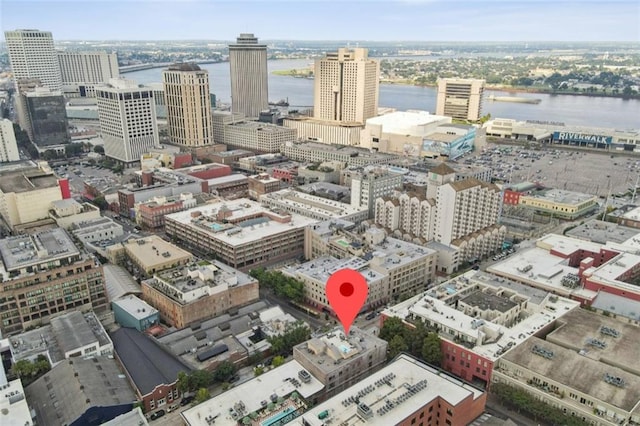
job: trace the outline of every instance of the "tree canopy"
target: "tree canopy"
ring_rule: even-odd
[[[304,300],[304,284],[293,278],[286,276],[280,271],[268,271],[263,268],[257,268],[250,271],[250,275],[259,281],[261,287],[272,289],[276,295],[289,299],[296,302],[300,302]]]

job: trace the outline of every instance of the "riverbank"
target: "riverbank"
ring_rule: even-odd
[[[523,93],[538,94],[559,95],[584,96],[589,97],[599,97],[629,99],[640,99],[640,94],[634,95],[624,95],[620,93],[576,92],[572,90],[558,90],[554,91],[550,88],[538,87],[539,88],[523,87],[489,84],[485,84],[485,90],[500,91],[510,93]],[[298,78],[313,79],[313,71],[309,68],[307,69],[277,70],[270,73],[274,75]],[[382,79],[379,84],[390,85],[394,85],[420,87],[437,87],[437,83],[417,83],[411,79],[400,79],[392,80]]]

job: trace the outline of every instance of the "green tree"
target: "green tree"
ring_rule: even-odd
[[[104,154],[104,147],[100,145],[95,145],[93,149],[95,153],[102,154]]]
[[[272,363],[273,367],[278,367],[284,364],[285,362],[285,358],[282,356],[279,355],[274,357]]]
[[[219,364],[215,371],[213,375],[214,380],[218,382],[227,382],[235,374],[237,370],[236,366],[231,362],[226,360]]]
[[[401,334],[397,334],[389,341],[388,348],[388,359],[393,359],[402,352],[407,352],[408,346],[404,338]]]
[[[294,346],[309,339],[310,335],[310,329],[301,323],[297,323],[294,327],[287,332],[283,334],[267,338],[267,340],[271,345],[272,353],[280,355],[290,355]]]
[[[196,403],[201,403],[209,399],[210,398],[210,394],[208,390],[209,389],[202,387],[204,388],[199,388],[196,393],[195,398]]]
[[[385,320],[379,334],[380,338],[389,342],[394,336],[399,335],[403,336],[406,330],[406,327],[401,319],[397,317],[390,317]]]
[[[259,376],[264,373],[264,368],[262,367],[255,367],[254,370],[254,374],[256,377]]]
[[[442,358],[441,341],[439,336],[437,333],[431,332],[423,339],[423,342],[421,354],[423,360],[428,363],[438,366],[440,366],[442,362]]]
[[[190,391],[189,386],[189,377],[186,373],[182,371],[178,373],[177,384],[178,391],[182,394],[184,394]]]

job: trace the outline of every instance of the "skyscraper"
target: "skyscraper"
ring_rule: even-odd
[[[0,119],[0,162],[20,161],[19,152],[14,131],[13,124],[9,119]]]
[[[159,140],[155,104],[153,98],[153,89],[145,86],[140,86],[133,81],[122,78],[110,79],[108,85],[96,86],[96,94],[100,126],[104,141],[105,155],[119,162],[125,166],[139,162],[142,154],[146,153],[151,147],[159,145]]]
[[[198,65],[191,63],[177,63],[162,72],[163,78],[164,94],[167,113],[167,121],[171,143],[181,146],[194,147],[213,144],[210,91],[209,86],[209,75],[207,70],[202,70]]]
[[[117,78],[119,74],[118,61],[115,53],[97,52],[57,52],[57,56],[61,72],[62,84],[76,86],[80,96],[95,96],[94,90],[96,84],[103,83],[108,83],[111,78]]]
[[[363,48],[349,49],[341,48],[336,52],[327,53],[326,57],[315,62],[314,113],[314,118],[322,120],[357,123],[364,123],[367,119],[377,115],[379,92],[379,79],[380,69],[379,62],[368,58],[368,50]]]
[[[231,79],[232,111],[242,113],[249,119],[257,119],[261,111],[268,109],[268,82],[267,59],[267,47],[263,44],[258,44],[258,39],[249,33],[242,33],[237,39],[237,43],[229,45],[230,75]]]
[[[485,81],[481,79],[442,78],[438,80],[438,86],[436,112],[437,115],[442,115],[462,120],[467,120],[476,121],[480,119],[482,107],[482,98],[484,89]]]
[[[43,85],[54,91],[61,90],[62,86],[61,72],[56,53],[51,32],[28,29],[5,31],[5,38],[9,55],[10,64],[16,81],[29,78],[39,78]]]
[[[66,144],[70,142],[70,135],[68,129],[68,121],[66,115],[66,103],[62,95],[61,91],[53,91],[46,87],[37,87],[31,91],[23,92],[25,108],[27,113],[29,125],[26,130],[32,142],[40,148],[55,145]]]

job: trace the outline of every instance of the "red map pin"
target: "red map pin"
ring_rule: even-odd
[[[344,329],[346,335],[348,335],[349,329],[358,313],[362,307],[368,295],[368,286],[365,278],[359,272],[346,268],[335,272],[329,278],[326,285],[326,292],[327,298],[331,306],[336,313]]]

